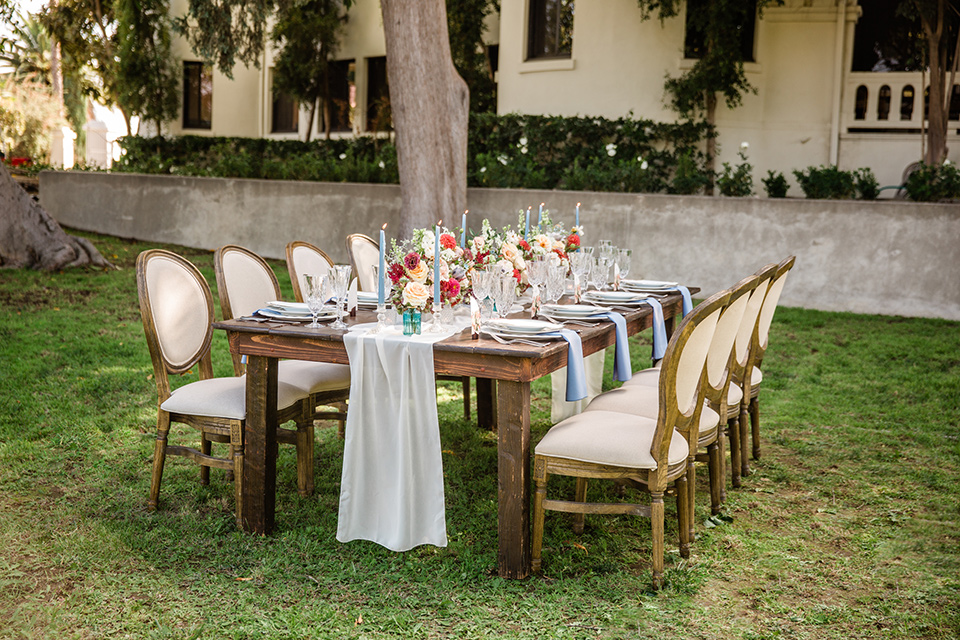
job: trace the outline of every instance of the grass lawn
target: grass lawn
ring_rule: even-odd
[[[710,528],[705,472],[698,475],[697,538],[689,561],[677,555],[674,501],[667,500],[667,587],[651,593],[649,520],[624,516],[588,516],[585,534],[575,537],[564,514],[547,514],[543,574],[520,582],[496,578],[496,437],[464,421],[456,384],[439,391],[449,547],[425,547],[399,555],[368,542],[338,543],[335,538],[342,445],[331,422],[318,429],[316,492],[310,499],[297,496],[294,448],[282,447],[278,464],[277,533],[264,538],[241,533],[234,527],[232,488],[215,470],[209,488],[198,485],[198,467],[176,457],[167,462],[159,511],[146,512],[156,413],[156,392],[138,310],[134,265],[137,253],[153,245],[88,235],[122,271],[0,272],[0,638],[728,638],[958,638],[960,630],[960,323],[779,308],[773,323],[761,397],[764,451],[742,489],[729,491],[725,511],[730,521]],[[549,429],[550,381],[534,383],[533,440]],[[171,247],[197,264],[214,287],[211,252]],[[214,369],[222,376],[231,372],[226,339],[215,335]],[[650,356],[643,334],[633,347],[635,369]],[[291,295],[285,265],[272,263],[287,295]],[[182,426],[178,438],[194,435]]]

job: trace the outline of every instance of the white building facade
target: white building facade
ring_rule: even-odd
[[[923,88],[928,80],[920,71],[894,71],[903,61],[871,44],[884,20],[876,11],[888,11],[894,0],[785,0],[783,7],[767,7],[745,40],[746,74],[757,93],[744,95],[742,106],[731,110],[721,104],[718,110],[719,161],[735,162],[741,142],[747,142],[756,185],[769,168],[792,178],[792,170],[832,164],[846,170],[871,167],[882,185],[898,185],[905,167],[922,157],[924,121]],[[693,64],[684,13],[662,23],[655,18],[644,21],[635,0],[500,0],[500,13],[488,21],[487,42],[496,74],[498,112],[572,116],[634,117],[673,122],[678,116],[664,105],[664,77],[678,75]],[[184,112],[164,133],[304,139],[308,112],[272,91],[272,53],[268,46],[259,69],[234,68],[233,81],[199,62],[182,40],[175,45],[175,52],[184,62]],[[386,127],[378,109],[387,97],[385,50],[379,2],[362,0],[353,4],[335,66],[335,107],[331,123],[336,136],[381,131]],[[947,148],[959,144],[960,87],[955,87]],[[311,137],[320,137],[324,124],[318,116]],[[183,14],[186,0],[174,0],[172,11]]]

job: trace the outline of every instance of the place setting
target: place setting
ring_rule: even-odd
[[[552,322],[530,319],[495,318],[485,321],[481,327],[481,333],[489,336],[502,344],[526,344],[532,346],[542,346],[543,341],[557,340],[563,337],[560,332],[563,328],[562,324]]]

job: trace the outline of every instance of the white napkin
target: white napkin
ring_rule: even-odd
[[[358,282],[356,277],[351,281],[348,293],[347,308],[347,313],[351,313],[358,307],[358,297],[357,292]]]

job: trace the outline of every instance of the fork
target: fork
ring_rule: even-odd
[[[505,339],[491,333],[484,332],[484,334],[489,336],[498,342],[506,345],[517,344],[521,344],[538,347],[544,346],[545,342],[538,342],[519,338],[511,339]]]

